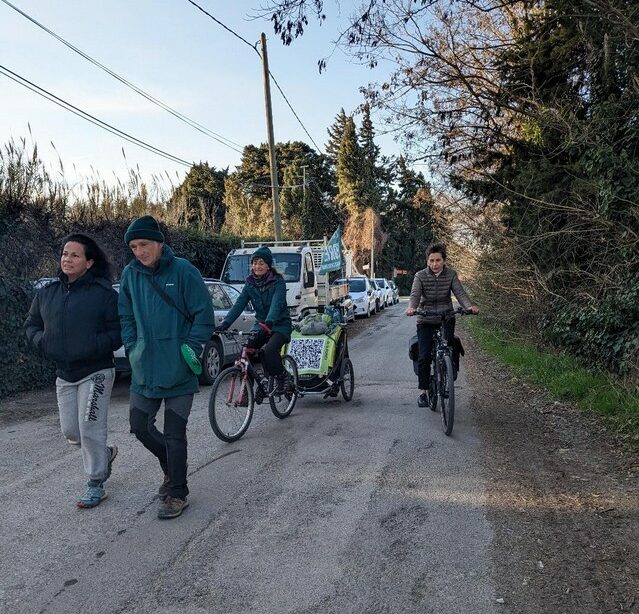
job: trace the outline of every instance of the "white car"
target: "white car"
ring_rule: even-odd
[[[394,304],[394,298],[393,291],[387,279],[383,278],[375,278],[375,281],[378,287],[382,290],[384,305],[389,306]]]
[[[241,351],[241,345],[236,339],[214,333],[210,340],[204,345],[201,357],[203,370],[199,378],[201,384],[206,385],[212,384],[223,366],[232,362],[238,357]],[[241,293],[230,285],[222,283],[218,280],[203,279],[210,293],[215,315],[215,326],[220,324]],[[252,328],[255,321],[255,313],[249,303],[247,307],[233,324],[232,328],[247,332]],[[124,347],[122,346],[114,352],[116,373],[129,373],[131,369],[128,358],[125,354]],[[119,283],[112,286],[119,292]]]
[[[363,276],[357,276],[338,280],[333,283],[348,283],[349,291],[349,296],[352,301],[355,317],[369,317],[376,312],[376,297],[372,287],[368,278]]]
[[[383,290],[379,287],[374,279],[369,279],[374,294],[376,298],[376,313],[385,308],[386,304],[385,303],[385,298]]]
[[[396,284],[393,280],[389,280],[388,282],[390,287],[393,293],[393,303],[396,304],[399,302],[399,290]]]

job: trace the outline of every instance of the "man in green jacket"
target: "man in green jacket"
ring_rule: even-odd
[[[123,238],[136,257],[124,269],[121,279],[118,305],[124,345],[131,365],[130,416],[131,431],[145,447],[157,457],[164,473],[164,480],[159,490],[160,502],[158,517],[164,519],[178,517],[187,506],[187,449],[186,428],[194,393],[198,391],[197,377],[187,361],[190,348],[199,357],[203,344],[210,340],[214,327],[214,315],[211,298],[198,270],[185,259],[176,257],[170,247],[164,244],[164,237],[156,220],[149,214],[132,222]],[[159,433],[154,421],[164,399],[164,433]]]

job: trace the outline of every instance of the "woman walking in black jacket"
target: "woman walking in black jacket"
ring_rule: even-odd
[[[117,453],[117,446],[107,446],[107,416],[115,373],[114,368],[113,351],[122,345],[117,306],[118,295],[112,287],[110,277],[111,268],[106,256],[93,239],[82,234],[73,234],[64,239],[58,279],[38,291],[32,303],[25,325],[27,338],[56,365],[56,389],[62,432],[69,441],[81,445],[84,467],[88,480],[86,492],[76,501],[79,508],[90,508],[99,505],[106,496],[104,483],[111,473],[111,465]]]

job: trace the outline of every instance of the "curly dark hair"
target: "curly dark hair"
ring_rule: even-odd
[[[440,253],[445,262],[447,258],[447,253],[446,246],[442,243],[438,242],[434,242],[429,245],[426,251],[426,258],[428,259],[429,256],[434,253]]]
[[[63,239],[60,254],[61,255],[65,245],[69,242],[76,242],[84,246],[85,257],[89,260],[93,260],[93,264],[90,270],[95,277],[101,277],[111,281],[113,280],[113,268],[107,256],[103,250],[94,239],[86,235],[79,233],[71,233]]]

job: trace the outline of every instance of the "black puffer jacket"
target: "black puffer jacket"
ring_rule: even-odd
[[[59,279],[39,290],[33,301],[25,324],[26,334],[30,341],[55,363],[57,376],[67,381],[75,382],[96,371],[114,367],[113,351],[122,345],[117,305],[118,295],[107,279],[94,277],[90,270],[71,284],[66,283],[66,275],[61,274]]]
[[[453,309],[451,293],[455,295],[460,304],[466,309],[470,308],[472,304],[455,271],[445,265],[439,276],[434,275],[428,267],[417,272],[414,278],[408,306],[442,314]],[[416,323],[424,321],[419,315]]]

